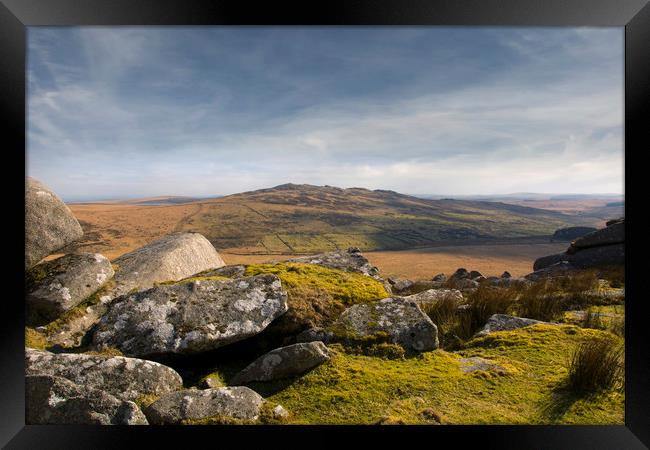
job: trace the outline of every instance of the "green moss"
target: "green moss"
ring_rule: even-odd
[[[134,402],[143,410],[145,409],[155,402],[155,401],[160,397],[154,394],[144,394],[135,399]]]
[[[358,303],[371,301],[389,297],[382,283],[361,273],[342,271],[313,264],[293,263],[278,263],[276,264],[259,264],[249,265],[246,269],[245,276],[252,276],[265,273],[275,274],[279,277],[283,285],[289,292],[299,289],[306,286],[328,292],[334,301],[340,302],[347,306]]]
[[[209,379],[213,379],[218,381],[220,385],[226,386],[227,384],[224,377],[222,373],[218,371],[216,371],[208,374],[202,377],[197,384],[197,386],[201,387],[206,380]]]
[[[45,350],[49,345],[48,341],[45,335],[41,333],[30,327],[25,327],[25,346],[28,347],[41,350]]]
[[[472,340],[459,352],[432,351],[412,358],[392,360],[347,352],[339,344],[331,344],[332,359],[284,388],[268,396],[267,400],[281,404],[293,413],[289,423],[320,424],[363,424],[403,422],[409,424],[536,424],[550,423],[622,424],[624,420],[624,393],[619,391],[588,397],[578,397],[562,389],[567,375],[567,364],[573,349],[580,343],[592,336],[602,336],[605,332],[570,326],[537,325],[507,332],[493,333],[483,338]],[[491,371],[464,373],[460,370],[459,357],[479,356],[494,361],[507,370],[498,373]]]

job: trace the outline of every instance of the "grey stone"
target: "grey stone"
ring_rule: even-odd
[[[625,240],[625,221],[621,220],[601,229],[588,234],[572,242],[571,246],[576,249],[581,249],[600,246],[616,244],[622,244]]]
[[[459,268],[451,275],[450,280],[467,279],[471,279],[470,272],[469,272],[464,268]]]
[[[174,233],[163,237],[129,253],[125,254],[113,261],[118,267],[115,277],[116,287],[113,297],[125,294],[134,289],[144,289],[151,288],[155,283],[173,280],[179,280],[204,271],[223,267],[225,263],[212,245],[205,237],[198,233]]]
[[[183,390],[170,393],[160,398],[145,409],[145,415],[151,424],[158,425],[179,424],[183,421],[221,417],[253,421],[259,417],[260,409],[265,401],[261,396],[249,388],[239,386],[202,390]]]
[[[329,351],[323,342],[319,341],[305,343],[300,343],[279,348],[271,351],[255,360],[232,378],[229,384],[238,385],[242,385],[254,381],[266,381],[299,375],[316,367],[330,359]]]
[[[133,401],[144,395],[154,395],[159,396],[182,388],[182,380],[180,375],[170,367],[151,361],[126,357],[63,353],[56,354],[32,349],[26,349],[25,370],[27,375],[41,374],[62,377],[67,379],[79,385],[104,391],[122,400]]]
[[[296,342],[300,343],[307,342],[321,341],[325,343],[333,342],[334,337],[334,333],[323,328],[319,327],[313,327],[303,331],[296,336]]]
[[[273,320],[287,311],[287,294],[276,275],[259,275],[251,277],[228,280],[205,280],[161,286],[115,299],[97,326],[92,337],[93,344],[99,348],[107,346],[119,348],[125,355],[144,356],[158,354],[193,354],[211,350],[256,335],[266,328]]]
[[[504,271],[502,275],[501,274],[501,278],[511,278],[512,276],[508,271]]]
[[[26,296],[27,314],[31,321],[42,318],[48,322],[53,321],[66,311],[76,306],[106,284],[113,277],[114,272],[109,260],[100,254],[83,253],[66,255],[57,259],[39,264],[29,270],[27,274],[27,291]]]
[[[573,273],[579,269],[567,261],[562,261],[541,269],[540,269],[528,274],[524,277],[526,280],[533,281],[539,281],[544,279],[560,277]]]
[[[45,257],[81,238],[83,234],[81,226],[70,210],[61,199],[42,183],[31,177],[27,177],[25,185],[25,269],[32,267]]]
[[[212,270],[207,271],[193,275],[194,276],[203,276],[207,277],[212,276],[223,276],[227,277],[232,278],[242,277],[246,271],[246,267],[243,265],[230,265],[228,266],[224,266],[220,268]]]
[[[407,301],[412,301],[418,304],[421,308],[430,305],[435,304],[444,299],[451,299],[460,304],[463,300],[463,295],[459,290],[453,289],[430,289],[419,293],[404,297],[402,298]]]
[[[410,289],[414,284],[414,282],[410,280],[406,279],[392,279],[391,287],[391,291],[395,293],[399,293],[406,290]]]
[[[579,269],[585,269],[612,266],[623,266],[625,263],[625,244],[615,244],[613,245],[608,245],[581,249],[575,253],[569,256],[569,262],[575,267]]]
[[[474,280],[475,279],[479,277],[483,277],[483,276],[480,272],[473,270],[472,270],[469,275],[469,278]]]
[[[354,305],[344,311],[331,328],[337,336],[345,339],[372,336],[378,333],[386,333],[390,342],[401,345],[404,349],[422,352],[436,349],[439,345],[437,327],[419,307],[416,302],[408,301],[398,298],[388,298],[376,302]]]
[[[476,333],[475,337],[480,337],[485,336],[492,332],[501,331],[507,331],[538,324],[548,324],[550,323],[537,320],[512,316],[503,314],[493,314],[488,320],[483,329]]]
[[[148,425],[147,420],[137,405],[133,402],[121,400],[103,391],[74,383],[65,378],[47,375],[29,375],[25,377],[26,419],[26,424],[88,424],[111,425]]]
[[[272,412],[273,416],[273,418],[278,420],[285,419],[289,416],[289,414],[287,410],[281,405],[277,405],[277,406],[273,408]]]
[[[432,281],[437,282],[443,282],[447,281],[448,278],[447,277],[444,273],[442,273],[435,275],[432,279]]]
[[[548,256],[541,257],[535,260],[533,266],[533,271],[535,271],[546,268],[550,266],[558,263],[564,261],[568,262],[570,257],[565,253],[559,253],[561,254],[546,255]]]
[[[453,279],[452,282],[453,287],[457,289],[462,291],[466,290],[470,290],[478,288],[479,283],[477,281],[465,278],[461,278],[457,279]]]
[[[223,383],[218,379],[213,377],[207,377],[202,381],[201,385],[203,388],[210,389],[214,389],[222,387],[224,387]]]

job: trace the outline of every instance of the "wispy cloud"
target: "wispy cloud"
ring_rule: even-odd
[[[410,193],[466,194],[523,191],[564,192],[622,192],[623,179],[623,54],[622,29],[450,28],[247,28],[215,27],[163,28],[31,28],[29,29],[28,100],[28,172],[49,184],[65,198],[223,194],[293,182],[390,189]]]

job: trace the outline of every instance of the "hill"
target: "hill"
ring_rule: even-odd
[[[285,184],[272,188],[252,191],[201,202],[199,210],[180,225],[181,230],[202,232],[218,249],[236,249],[243,253],[308,253],[357,246],[365,250],[402,249],[453,241],[470,241],[552,234],[556,229],[569,224],[583,223],[582,219],[556,212],[503,203],[465,200],[431,200],[418,198],[391,191],[356,188],[345,189],[327,186]]]

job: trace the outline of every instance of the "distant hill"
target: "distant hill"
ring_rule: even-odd
[[[246,253],[310,253],[354,246],[367,250],[412,248],[453,241],[473,241],[530,236],[550,235],[559,228],[575,225],[589,225],[591,220],[558,212],[505,203],[468,200],[437,200],[423,199],[386,190],[370,190],[363,188],[344,189],[330,186],[285,184],[271,188],[241,193],[194,203],[198,207],[196,212],[184,219],[176,229],[203,233],[217,248]]]

